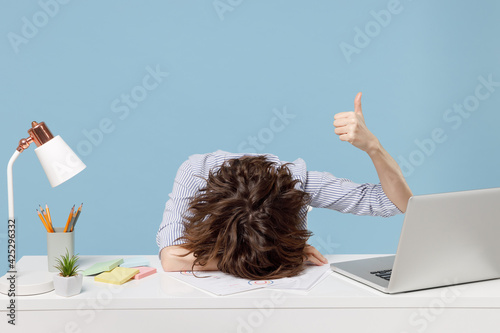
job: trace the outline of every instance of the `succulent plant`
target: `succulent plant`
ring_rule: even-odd
[[[53,266],[59,271],[61,276],[65,277],[69,277],[74,276],[78,274],[77,270],[79,266],[78,264],[77,266],[77,262],[80,258],[76,255],[73,255],[71,257],[66,249],[66,253],[67,254],[59,256],[62,258],[56,258],[57,265]]]

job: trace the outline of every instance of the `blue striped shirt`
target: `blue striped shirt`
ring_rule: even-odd
[[[297,159],[289,167],[293,178],[302,181],[297,187],[311,195],[310,206],[335,210],[346,213],[387,217],[402,213],[386,196],[380,184],[357,184],[347,179],[338,178],[327,172],[307,171],[305,162],[301,159]],[[257,155],[253,154],[229,153],[220,150],[212,153],[191,155],[179,168],[174,181],[173,189],[166,204],[161,224],[157,233],[156,240],[160,250],[168,246],[181,244],[184,242],[175,240],[182,236],[184,231],[182,215],[187,212],[191,201],[201,188],[205,186],[210,171],[219,168],[225,160],[236,158],[246,155]],[[270,154],[266,154],[267,159],[280,165],[288,162],[280,161],[278,157]],[[303,219],[303,229],[307,229],[307,220]],[[301,214],[306,216],[307,207],[303,207]]]

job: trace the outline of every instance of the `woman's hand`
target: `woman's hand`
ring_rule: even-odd
[[[364,119],[361,106],[361,98],[362,94],[360,91],[356,96],[354,102],[354,112],[342,112],[335,115],[334,118],[335,133],[339,136],[340,140],[349,142],[356,147],[368,153],[377,171],[383,190],[387,196],[397,207],[401,212],[405,212],[409,198],[413,195],[405,180],[401,170],[396,162],[382,146],[379,141],[367,128]]]
[[[179,245],[172,245],[174,246],[169,246],[162,249],[160,254],[162,266],[165,272],[179,271],[188,270],[193,270],[193,264],[195,259],[192,253],[187,254],[188,250]],[[217,271],[218,269],[217,265],[219,260],[213,260],[202,266],[198,265],[194,266],[194,270],[207,271]]]
[[[329,262],[328,261],[317,249],[310,245],[306,244],[306,246],[304,249],[304,253],[307,257],[307,261],[308,261],[316,265],[321,265],[326,264]]]
[[[334,115],[334,120],[333,124],[335,127],[335,133],[339,136],[340,140],[349,142],[356,147],[368,153],[379,145],[378,139],[368,129],[365,123],[361,105],[361,98],[362,94],[360,91],[356,96],[354,102],[354,111],[346,112],[341,112]]]

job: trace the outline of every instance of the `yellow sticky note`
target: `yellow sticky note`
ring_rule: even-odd
[[[94,281],[120,285],[128,281],[132,278],[138,273],[139,273],[139,269],[133,268],[117,267],[112,270],[108,272],[104,272],[94,277]]]

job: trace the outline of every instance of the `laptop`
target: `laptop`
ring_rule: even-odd
[[[486,189],[414,196],[409,200],[396,255],[349,261],[330,264],[332,270],[388,294],[398,293],[485,280],[500,278],[500,188]]]

